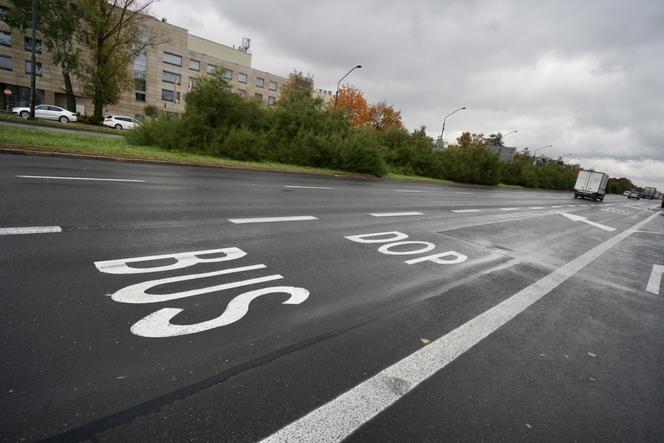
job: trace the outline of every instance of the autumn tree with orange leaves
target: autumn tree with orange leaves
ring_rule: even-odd
[[[401,119],[401,112],[394,109],[393,105],[387,105],[383,100],[370,107],[371,126],[380,131],[383,131],[391,127],[395,127],[400,129],[404,129]]]
[[[352,127],[372,127],[381,131],[393,126],[402,129],[401,113],[383,101],[379,102],[374,105],[369,105],[364,97],[362,91],[350,85],[346,85],[339,89],[338,100],[335,104],[335,98],[330,102],[329,109],[340,109],[344,111],[345,115]]]

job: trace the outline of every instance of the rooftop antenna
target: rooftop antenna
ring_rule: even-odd
[[[251,41],[250,38],[244,37],[242,39],[242,43],[239,49],[243,52],[248,53],[250,46]]]

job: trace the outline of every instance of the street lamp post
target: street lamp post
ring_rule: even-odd
[[[515,130],[511,131],[503,135],[502,134],[502,139],[503,139],[509,135],[514,134],[512,133],[517,133],[518,131],[519,130]]]
[[[444,118],[441,133],[441,148],[444,147],[444,139],[443,139],[446,122],[447,118],[459,111],[467,109],[465,106],[459,108],[452,112],[444,116]]]
[[[30,119],[35,119],[36,84],[36,58],[35,53],[37,9],[37,0],[32,0],[31,11],[32,15],[31,20],[31,71],[30,73],[31,77],[30,82],[31,86],[30,107]]]
[[[552,145],[546,145],[544,146],[543,146],[534,150],[533,158],[533,162],[536,162],[536,156],[538,151],[542,149],[552,147]]]
[[[349,70],[338,82],[336,91],[335,96],[335,102],[334,106],[335,110],[337,108],[338,96],[340,85],[340,84],[353,70],[362,68],[362,66],[360,65],[356,65],[356,66]]]

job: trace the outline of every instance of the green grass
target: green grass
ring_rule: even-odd
[[[113,134],[118,134],[119,131],[105,126],[77,123],[61,123],[57,121],[45,120],[40,119],[36,120],[29,120],[9,114],[4,113],[0,113],[0,121],[4,121],[36,126],[61,128],[66,129],[84,131]]]

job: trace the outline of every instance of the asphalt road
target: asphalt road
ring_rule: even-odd
[[[664,289],[658,277],[664,264],[664,218],[657,202],[608,195],[603,203],[577,200],[568,192],[435,185],[205,168],[7,155],[0,155],[0,326],[3,340],[0,364],[0,428],[3,441],[284,441],[456,441],[460,440],[625,441],[664,441]]]

